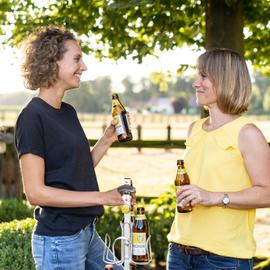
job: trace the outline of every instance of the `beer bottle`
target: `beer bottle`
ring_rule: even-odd
[[[182,185],[185,185],[190,184],[190,180],[188,175],[185,169],[184,164],[184,160],[182,159],[178,160],[177,161],[177,172],[175,180],[175,184],[176,188],[178,188]],[[192,211],[192,207],[190,203],[189,204],[183,208],[178,204],[177,205],[177,212],[180,213],[185,213],[190,212]]]
[[[107,270],[112,270],[113,269],[113,265],[109,264],[106,264],[104,269]]]
[[[133,136],[132,135],[130,124],[126,109],[125,108],[121,102],[119,98],[118,94],[114,93],[112,95],[112,115],[113,119],[115,119],[117,123],[115,127],[116,128],[116,132],[118,139],[119,142],[124,142],[132,140]]]
[[[146,242],[150,234],[150,230],[148,222],[145,215],[145,211],[144,207],[140,206],[138,206],[136,210],[135,222],[132,229],[132,260],[135,262],[148,262],[149,260],[147,251]]]

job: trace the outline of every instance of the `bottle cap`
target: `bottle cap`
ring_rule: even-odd
[[[178,161],[177,159],[177,165],[184,165],[184,160],[183,159],[179,159]]]

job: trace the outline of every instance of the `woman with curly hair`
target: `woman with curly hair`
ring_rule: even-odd
[[[27,198],[32,205],[36,205],[35,216],[37,222],[32,237],[32,252],[37,270],[69,269],[79,270],[92,269],[104,269],[105,264],[102,259],[104,244],[95,229],[95,222],[104,212],[103,205],[119,205],[123,204],[121,194],[115,189],[100,193],[94,169],[113,142],[117,139],[113,123],[106,129],[103,135],[90,152],[88,141],[79,122],[75,109],[70,105],[62,101],[66,90],[80,87],[80,78],[86,67],[82,59],[82,51],[74,35],[68,30],[51,27],[29,36],[25,46],[25,56],[22,68],[23,74],[27,88],[38,91],[37,96],[32,99],[21,112],[16,122],[15,143],[20,161],[24,190]],[[121,265],[115,269],[123,269]]]

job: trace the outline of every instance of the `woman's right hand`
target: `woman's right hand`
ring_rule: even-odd
[[[104,197],[104,205],[112,206],[116,206],[123,205],[123,200],[121,195],[118,191],[116,187],[115,189],[110,190],[103,193]]]

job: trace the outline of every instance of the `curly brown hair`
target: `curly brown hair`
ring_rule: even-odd
[[[57,62],[62,59],[64,54],[68,50],[64,43],[68,40],[76,40],[74,34],[67,30],[62,28],[52,27],[47,27],[49,28],[42,29],[32,34],[27,38],[23,44],[24,46],[24,55],[25,57],[21,67],[22,71],[22,75],[25,79],[24,83],[26,88],[33,90],[35,90],[41,87],[50,87],[56,82],[58,75],[59,68]]]

